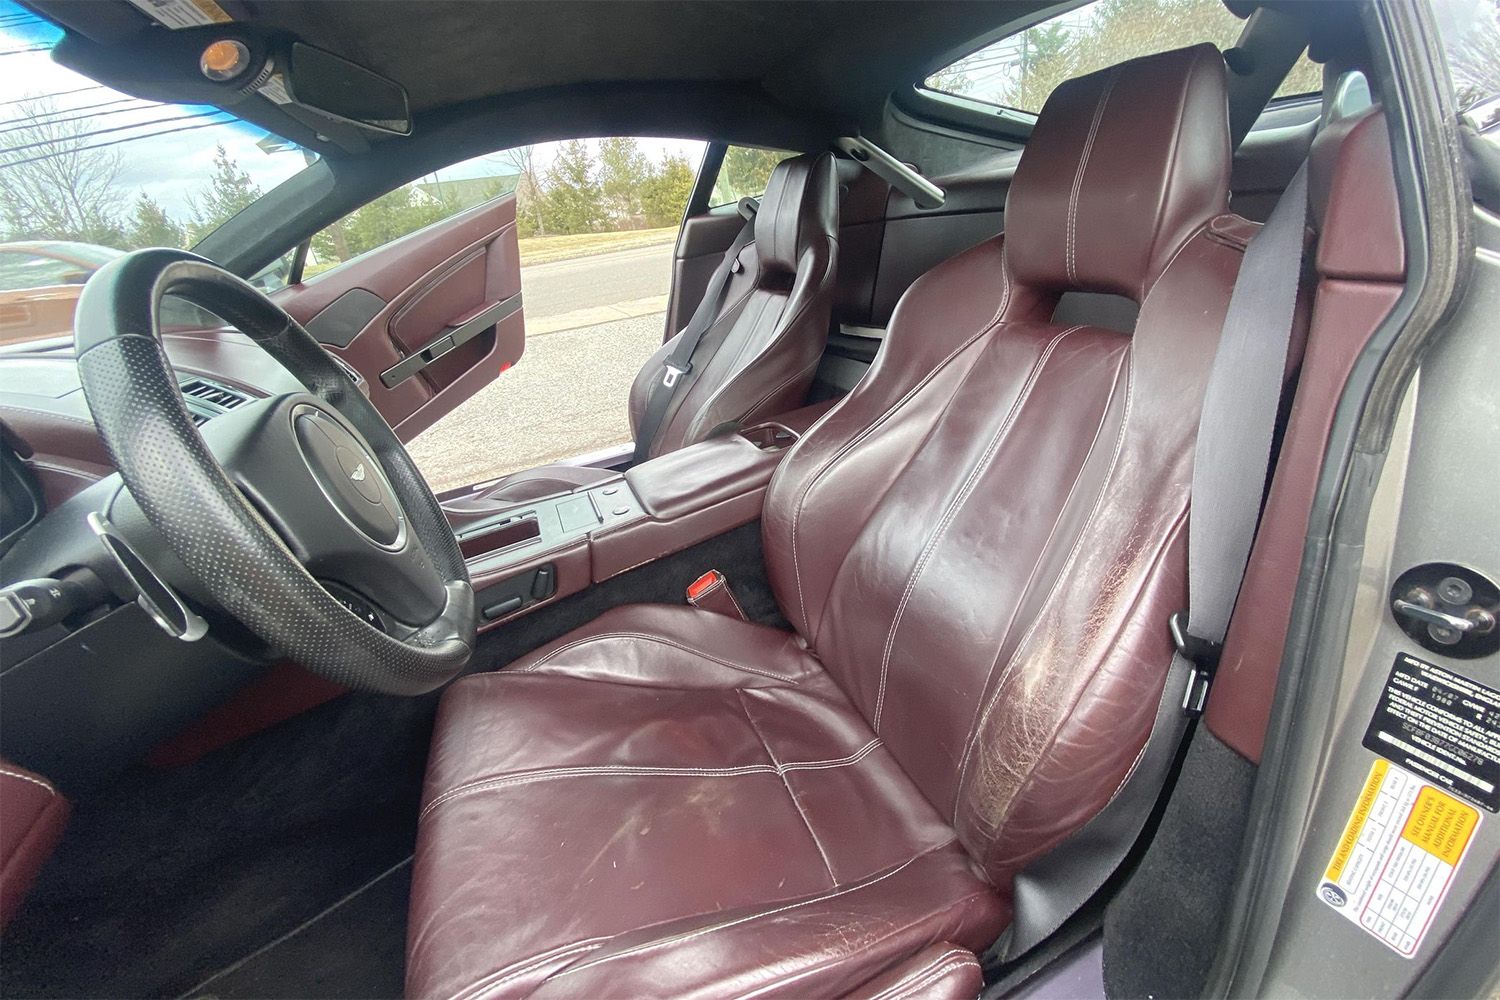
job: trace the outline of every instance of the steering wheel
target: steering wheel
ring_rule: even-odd
[[[299,324],[257,289],[202,257],[179,250],[143,249],[118,258],[96,271],[77,303],[75,341],[79,376],[96,426],[133,500],[209,596],[270,646],[311,670],[345,686],[401,695],[424,694],[454,677],[470,659],[477,638],[474,596],[457,542],[438,503],[396,435],[347,374]],[[238,328],[281,364],[308,390],[243,404],[198,429],[190,416],[160,340],[160,304],[166,294],[189,300]]]

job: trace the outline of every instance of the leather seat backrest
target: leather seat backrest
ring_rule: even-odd
[[[767,568],[785,614],[997,885],[1087,821],[1117,789],[1144,744],[1172,655],[1167,618],[1186,604],[1186,523],[1198,411],[1249,225],[1226,214],[1230,158],[1223,60],[1211,46],[1198,46],[1137,60],[1062,84],[1047,101],[1009,191],[1007,233],[952,258],[917,280],[895,309],[883,348],[865,379],[794,446],[770,485],[763,521]],[[1058,296],[1069,290],[1124,294],[1140,305],[1134,334],[1050,322]]]
[[[754,240],[739,254],[740,271],[732,278],[717,316],[694,352],[691,372],[683,379],[652,444],[652,457],[701,441],[726,425],[747,425],[800,406],[805,399],[827,340],[837,264],[838,186],[833,156],[826,153],[795,156],[775,166],[754,222]],[[636,378],[629,398],[632,429],[637,432],[650,388],[660,380],[664,360],[678,344],[675,336],[654,354]]]

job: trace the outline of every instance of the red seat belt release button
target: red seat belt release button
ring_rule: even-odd
[[[716,570],[710,570],[691,583],[686,590],[687,599],[690,604],[704,610],[748,621],[748,617],[735,599],[723,574]]]

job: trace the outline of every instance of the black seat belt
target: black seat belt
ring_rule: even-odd
[[[1248,245],[1231,296],[1204,396],[1196,445],[1192,484],[1188,558],[1190,610],[1173,615],[1169,624],[1176,648],[1150,734],[1139,760],[1113,797],[1091,820],[1015,877],[1013,923],[984,955],[986,969],[1012,961],[1042,942],[1093,897],[1126,859],[1155,808],[1188,729],[1201,713],[1249,558],[1263,496],[1303,260],[1308,197],[1305,163],[1290,182],[1267,222]]]
[[[759,204],[753,199],[745,197],[739,204],[739,211],[746,221],[727,250],[719,266],[711,276],[700,304],[688,323],[678,335],[677,345],[663,364],[661,376],[651,387],[636,437],[632,464],[640,464],[649,458],[650,449],[674,396],[681,377],[692,371],[692,357],[700,341],[719,314],[733,274],[741,270],[738,260],[739,254],[754,238],[755,219]]]

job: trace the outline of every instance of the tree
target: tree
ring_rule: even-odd
[[[542,204],[545,229],[555,233],[580,233],[596,231],[602,221],[599,186],[594,177],[594,162],[587,143],[583,140],[570,140],[560,144],[554,161],[546,176]]]
[[[1448,63],[1459,111],[1464,112],[1483,102],[1500,96],[1500,0],[1475,0],[1466,10],[1462,4],[1452,4],[1442,13],[1448,18],[1458,22],[1450,26],[1445,25],[1443,35],[1446,44]]]
[[[746,196],[757,197],[765,191],[775,166],[788,157],[788,153],[782,151],[736,146],[730,146],[725,155],[714,189],[715,202],[721,204],[737,201]]]
[[[212,173],[208,183],[197,196],[188,198],[195,217],[189,228],[194,244],[261,196],[261,190],[228,154],[221,142],[216,145]]]
[[[184,241],[184,229],[173,221],[162,207],[142,191],[139,195],[126,235],[130,248],[151,247],[169,247],[180,248]]]
[[[126,240],[117,214],[118,202],[113,189],[122,166],[118,149],[88,149],[92,126],[88,120],[64,121],[54,102],[45,98],[28,98],[17,103],[15,121],[25,122],[6,135],[6,152],[0,154],[0,192],[4,195],[3,227],[8,239],[63,239],[122,247]]]
[[[517,214],[518,236],[542,235],[545,231],[542,209],[543,194],[534,163],[534,145],[524,145],[508,150],[509,161],[517,170]]]
[[[608,137],[600,140],[599,186],[604,211],[614,223],[614,229],[622,229],[637,225],[642,214],[642,188],[651,174],[651,166],[639,147],[636,139],[629,137]]]
[[[653,170],[641,188],[641,202],[647,226],[653,228],[675,226],[680,223],[694,184],[694,172],[685,156],[670,154],[664,157],[660,165]]]

